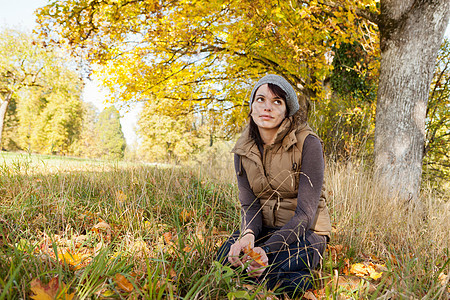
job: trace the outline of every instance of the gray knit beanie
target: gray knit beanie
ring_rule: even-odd
[[[299,105],[296,93],[291,85],[286,79],[281,76],[272,74],[268,74],[260,79],[253,88],[250,99],[250,107],[251,107],[256,91],[259,87],[265,84],[271,83],[276,85],[280,87],[287,95],[286,104],[289,109],[289,113],[288,117],[294,115],[299,109]]]

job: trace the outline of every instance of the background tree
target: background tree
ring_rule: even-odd
[[[126,145],[125,139],[122,130],[120,122],[120,115],[118,110],[113,106],[109,106],[111,107],[106,108],[99,114],[97,123],[96,124],[96,130],[99,135],[99,147],[101,158],[118,159],[123,158]]]
[[[241,128],[246,116],[241,107],[247,105],[248,89],[256,78],[267,72],[277,73],[286,77],[305,98],[322,95],[322,81],[329,75],[331,48],[351,39],[360,39],[370,53],[377,51],[375,28],[373,24],[364,20],[355,21],[354,15],[343,9],[315,2],[308,3],[287,1],[245,1],[229,0],[188,2],[178,1],[125,1],[61,1],[42,8],[38,14],[43,36],[55,38],[53,32],[58,34],[57,43],[69,44],[77,54],[82,55],[96,65],[95,70],[102,75],[104,85],[110,88],[113,98],[119,101],[135,101],[147,99],[171,99],[177,108],[169,111],[172,116],[194,111],[226,111],[229,116],[226,120],[232,121],[227,128],[232,133]],[[373,1],[358,1],[358,5],[372,11],[377,11]]]
[[[381,60],[377,100],[376,124],[375,129],[375,161],[378,177],[391,196],[398,196],[403,199],[414,199],[418,196],[421,180],[425,138],[425,121],[429,90],[438,51],[450,17],[450,2],[446,0],[425,1],[413,0],[381,0],[381,14],[376,18],[380,31]]]
[[[427,109],[426,126],[425,163],[424,169],[427,177],[433,180],[429,180],[440,186],[447,184],[450,180],[450,85],[450,40],[446,39],[442,45],[439,52],[430,92],[429,101]]]
[[[20,150],[20,146],[17,144],[18,140],[17,141],[18,134],[19,120],[17,114],[17,101],[13,96],[8,106],[4,122],[3,128],[1,149],[3,150],[16,151]]]
[[[82,82],[80,76],[67,64],[67,58],[55,50],[43,49],[34,42],[32,36],[18,31],[8,29],[2,32],[3,38],[0,42],[3,51],[0,55],[1,67],[2,72],[0,76],[2,92],[4,96],[2,104],[7,108],[10,103],[14,104],[8,116],[7,128],[3,128],[8,135],[8,140],[2,145],[8,149],[21,149],[41,153],[60,153],[65,154],[69,153],[69,147],[77,137],[80,131],[82,114],[81,107],[81,98]]]
[[[376,63],[379,57],[370,57],[361,45],[356,42],[352,44],[343,43],[333,49],[334,54],[331,74],[329,82],[329,96],[314,103],[314,112],[309,120],[318,125],[316,130],[324,141],[325,150],[326,154],[337,159],[347,159],[351,157],[369,156],[373,154],[373,146],[375,114],[377,79],[377,73],[369,70],[368,65]]]
[[[138,124],[139,129],[139,133],[142,138],[140,150],[143,156],[147,161],[158,162],[168,162],[177,163],[191,159],[197,154],[201,152],[210,142],[210,136],[207,128],[202,123],[200,118],[196,120],[192,113],[175,117],[171,116],[168,109],[160,109],[171,105],[166,101],[155,101],[147,103],[141,113]]]
[[[17,140],[22,149],[39,153],[70,154],[69,149],[71,145],[78,137],[81,130],[83,113],[82,109],[81,92],[82,85],[80,79],[76,75],[71,72],[64,74],[57,72],[53,79],[47,78],[51,84],[45,87],[41,87],[22,89],[18,94],[18,103],[17,114],[19,119],[19,123]]]
[[[5,118],[10,103],[17,92],[24,87],[38,85],[37,81],[40,79],[46,61],[45,52],[36,45],[28,35],[19,31],[10,29],[5,29],[0,32],[0,143],[1,145]]]
[[[93,104],[83,102],[83,115],[82,128],[80,134],[75,142],[71,146],[71,153],[76,156],[86,157],[93,158],[97,158],[101,157],[101,150],[99,138],[100,134],[97,130],[96,124],[98,121],[98,112],[96,108]]]

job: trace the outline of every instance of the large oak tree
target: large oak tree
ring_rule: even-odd
[[[377,99],[377,108],[375,134],[375,162],[377,169],[377,173],[390,195],[394,196],[398,195],[401,199],[415,199],[420,188],[425,140],[425,121],[429,91],[438,51],[443,39],[450,15],[450,1],[444,0],[431,0],[427,1],[419,0],[381,0],[381,12],[377,19],[380,30],[381,59],[379,83]]]

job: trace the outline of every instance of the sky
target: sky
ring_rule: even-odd
[[[34,10],[45,5],[50,1],[44,0],[0,0],[0,28],[4,26],[15,27],[19,29],[32,30],[35,25],[35,21]],[[128,145],[132,145],[137,139],[135,129],[139,111],[140,111],[140,106],[131,106],[126,112],[123,108],[121,111],[121,122],[122,128]],[[99,86],[98,82],[94,80],[86,80],[83,96],[83,101],[93,103],[100,111],[110,104],[105,104],[106,94]],[[445,35],[450,38],[450,23],[446,31]]]
[[[50,1],[44,0],[0,0],[0,29],[5,26],[30,31],[30,33],[36,24],[35,21],[34,11],[38,8],[46,5]],[[120,109],[122,130],[126,139],[128,145],[133,145],[137,140],[137,136],[135,131],[136,123],[141,106],[136,105],[130,107],[127,112],[125,109]],[[96,80],[85,80],[85,83],[83,95],[83,101],[92,103],[98,108],[99,112],[109,105],[105,103],[107,93],[103,91]]]

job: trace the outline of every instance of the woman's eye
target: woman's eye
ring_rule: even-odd
[[[259,97],[255,100],[258,102],[262,102],[263,100],[263,98]]]
[[[282,103],[282,101],[280,100],[275,100],[274,103],[278,105],[281,105]]]

